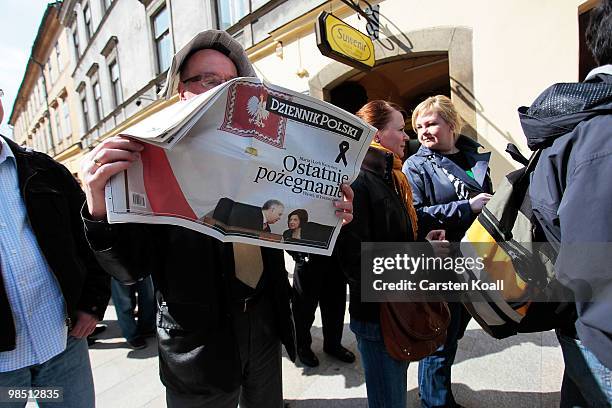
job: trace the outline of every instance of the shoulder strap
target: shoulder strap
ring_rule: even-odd
[[[508,143],[506,148],[505,150],[514,160],[518,162],[524,166],[527,166],[529,159],[528,159],[524,156],[522,154],[516,145],[512,143]]]
[[[433,155],[427,156],[427,160],[431,162],[433,166],[434,166],[441,170],[446,176],[454,187],[457,197],[461,200],[465,200],[469,198],[469,187],[460,179],[449,172],[441,166],[434,160]]]

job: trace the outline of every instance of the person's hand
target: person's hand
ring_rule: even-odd
[[[445,240],[445,230],[432,230],[427,233],[426,238],[427,241],[441,241]]]
[[[476,196],[468,200],[472,211],[474,213],[479,213],[483,210],[482,209],[488,202],[491,199],[492,195],[487,193],[481,193]]]
[[[98,321],[97,317],[86,312],[80,311],[76,311],[76,322],[73,327],[69,334],[70,335],[76,338],[81,338],[89,336],[94,330]]]
[[[445,230],[432,230],[428,232],[425,238],[432,246],[434,253],[437,257],[445,257],[449,255],[451,247],[450,242],[445,239]]]
[[[345,225],[349,223],[353,220],[353,201],[354,193],[352,189],[349,184],[343,183],[341,185],[341,190],[343,194],[343,198],[342,201],[338,200],[334,200],[334,207],[336,208],[335,215],[342,219],[342,224]]]
[[[102,219],[106,216],[105,185],[112,176],[127,169],[132,163],[140,158],[140,152],[144,149],[143,144],[123,136],[115,136],[105,140],[97,146],[82,159],[81,164],[81,177],[83,181],[85,190],[88,209],[90,214],[94,220],[98,220]]]

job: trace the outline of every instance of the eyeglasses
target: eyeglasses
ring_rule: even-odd
[[[202,88],[211,89],[224,83],[234,78],[229,78],[225,79],[217,75],[213,74],[203,74],[201,75],[197,75],[186,79],[181,82],[186,83],[184,84],[191,83],[195,83],[199,84]]]

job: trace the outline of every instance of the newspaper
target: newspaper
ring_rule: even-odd
[[[152,115],[121,134],[146,142],[140,159],[127,170],[114,176],[106,186],[107,217],[110,223],[123,223],[127,222],[177,225],[206,234],[225,242],[238,242],[282,249],[328,255],[332,252],[342,221],[336,215],[332,201],[341,199],[340,182],[351,183],[358,175],[362,161],[376,130],[355,116],[323,101],[252,78],[237,78],[187,101],[182,101]]]

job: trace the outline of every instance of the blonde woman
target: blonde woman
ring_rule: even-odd
[[[413,193],[413,201],[418,217],[420,228],[425,231],[432,229],[445,229],[446,239],[452,242],[460,241],[467,229],[490,198],[492,190],[488,164],[491,153],[478,153],[479,144],[466,136],[461,136],[462,121],[451,101],[447,96],[437,95],[426,99],[415,108],[412,117],[412,126],[422,147],[403,164],[403,171],[409,179]],[[462,337],[470,318],[462,303],[448,303],[451,314],[451,322],[447,332],[447,342],[433,354],[420,361],[419,366],[419,390],[423,407],[457,407],[451,389],[451,367],[454,361],[459,339]]]

